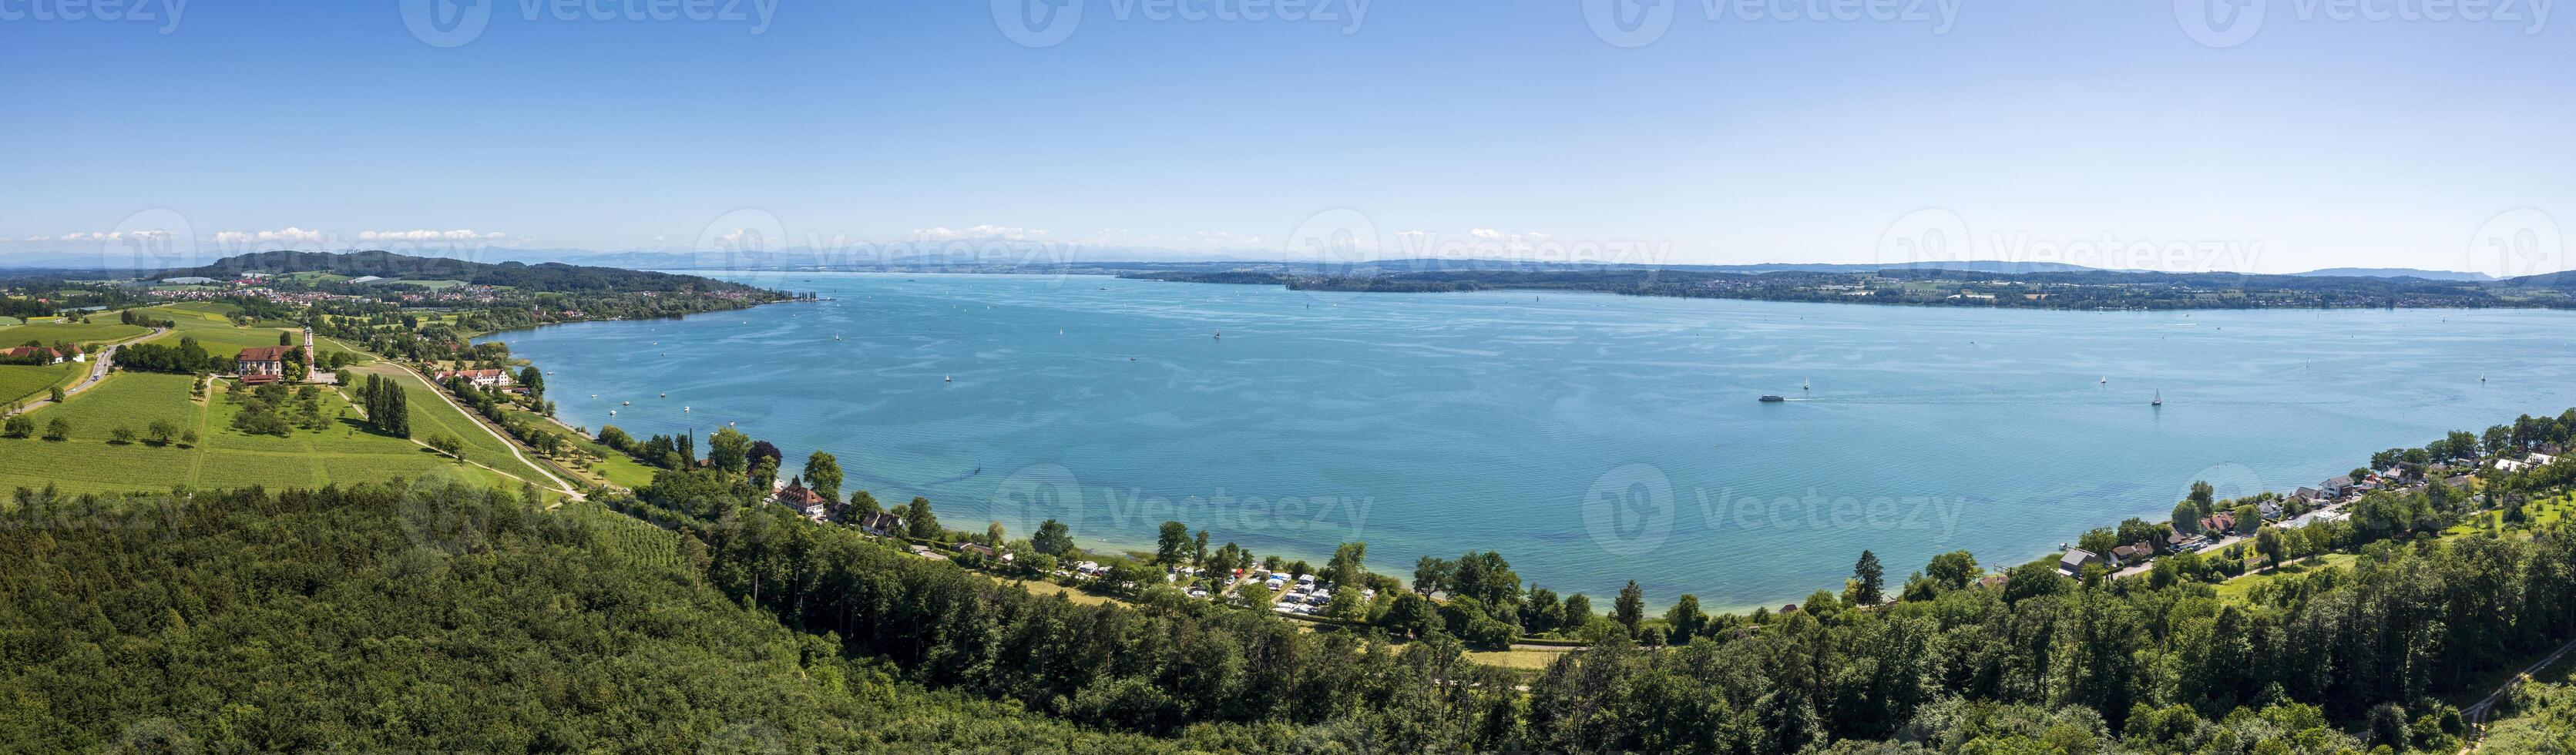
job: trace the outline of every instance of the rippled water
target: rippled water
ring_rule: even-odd
[[[735,277],[835,299],[662,321],[574,324],[498,335],[545,368],[563,419],[589,428],[614,423],[635,434],[710,431],[728,421],[787,450],[793,467],[816,447],[835,452],[857,486],[890,503],[926,495],[952,530],[1000,519],[1018,537],[1049,516],[1070,522],[1085,544],[1145,545],[1170,517],[1257,550],[1321,562],[1338,541],[1365,540],[1375,568],[1404,575],[1417,557],[1496,549],[1542,586],[1604,597],[1634,578],[1658,605],[1686,591],[1717,607],[1775,603],[1838,587],[1862,548],[1875,549],[1896,583],[1938,551],[1973,549],[1985,562],[2021,562],[2128,515],[2161,519],[2194,478],[2236,493],[2309,484],[2361,464],[2371,451],[2575,405],[2576,337],[2565,314],[2523,311],[2042,312],[1666,299],[1587,294],[1309,294],[1272,287],[1161,283],[1089,277],[816,274]]]

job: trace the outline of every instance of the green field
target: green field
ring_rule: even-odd
[[[27,415],[41,426],[59,417],[73,424],[70,441],[0,438],[0,488],[54,484],[71,493],[165,490],[180,483],[205,488],[262,485],[273,488],[450,476],[482,484],[518,488],[519,482],[436,454],[411,441],[379,435],[352,418],[320,431],[298,429],[286,437],[246,435],[230,427],[238,408],[217,394],[201,405],[188,397],[188,376],[121,372],[60,406],[45,408]],[[109,443],[110,432],[120,425],[142,432],[155,419],[169,419],[201,434],[196,447]],[[334,391],[324,391],[324,416],[358,414]]]
[[[280,334],[287,334],[293,344],[301,344],[301,338],[297,331],[281,328],[240,328],[232,326],[222,315],[200,312],[176,315],[170,310],[155,308],[143,311],[157,318],[169,319],[177,323],[177,327],[154,339],[154,343],[176,344],[182,337],[193,337],[210,354],[229,360],[245,348],[279,345]]]
[[[90,366],[85,363],[68,362],[57,365],[0,365],[0,404],[15,403],[23,404],[31,400],[44,398],[50,387],[59,386],[67,388]]]
[[[513,456],[510,446],[483,429],[476,420],[452,408],[441,398],[441,394],[406,371],[388,365],[374,365],[352,371],[364,374],[382,374],[405,387],[412,414],[412,433],[414,438],[425,440],[440,434],[452,435],[462,441],[463,455],[468,459],[545,486],[546,476]]]
[[[47,345],[68,341],[84,346],[119,341],[149,333],[148,329],[116,322],[111,318],[100,318],[104,321],[87,324],[67,322],[32,323],[0,327],[0,345],[17,346],[32,340]]]

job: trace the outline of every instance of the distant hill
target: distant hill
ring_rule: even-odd
[[[2355,277],[2378,278],[2417,278],[2426,280],[2487,282],[2497,280],[2494,276],[2477,272],[2427,270],[2406,268],[2329,268],[2290,274],[2302,277]]]
[[[320,272],[357,278],[366,276],[415,281],[460,281],[476,285],[505,286],[532,291],[583,293],[754,290],[748,286],[691,275],[551,263],[529,264],[518,262],[485,263],[449,258],[407,256],[383,251],[366,251],[345,253],[275,251],[231,256],[206,266],[165,270],[149,276],[156,278],[195,276],[230,279],[250,272],[274,274]]]

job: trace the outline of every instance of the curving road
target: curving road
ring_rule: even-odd
[[[109,344],[104,347],[90,364],[90,371],[82,380],[64,391],[66,399],[94,387],[110,372],[116,350],[123,346],[155,337],[167,332],[166,328],[156,327],[149,333]],[[51,399],[38,399],[2,416],[11,416],[35,410],[52,404]]]

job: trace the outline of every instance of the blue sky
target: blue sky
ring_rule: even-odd
[[[2040,259],[2119,267],[2292,271],[2336,265],[2544,272],[2571,267],[2557,226],[2576,217],[2576,28],[2527,0],[2492,7],[2519,20],[2421,19],[2449,2],[2236,0],[2264,14],[2215,36],[2187,28],[2199,2],[1858,3],[1705,4],[1392,2],[1319,2],[1335,20],[1185,20],[1137,0],[1060,0],[1078,25],[1007,35],[1018,2],[494,2],[484,25],[415,29],[404,12],[453,10],[427,2],[187,3],[147,0],[152,19],[64,19],[72,0],[0,0],[0,87],[18,107],[0,123],[0,264],[45,252],[95,252],[98,234],[183,229],[199,251],[461,242],[489,249],[689,250],[753,226],[791,246],[992,238],[1203,256],[1295,258],[1313,237],[1345,235],[1368,257],[1434,253],[1686,263],[1888,261],[1892,255]],[[1649,19],[1639,31],[1596,30],[1586,10]],[[1178,8],[1241,11],[1250,0],[1187,0]]]

